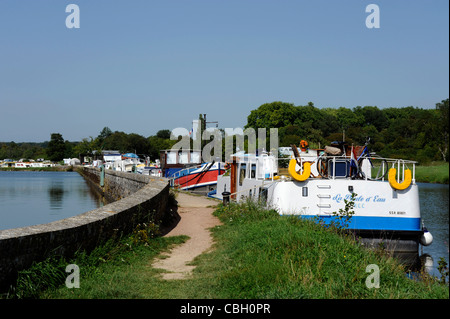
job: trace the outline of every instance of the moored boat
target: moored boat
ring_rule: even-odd
[[[208,163],[203,163],[199,165],[192,167],[188,167],[174,173],[171,179],[171,186],[183,190],[192,191],[198,193],[206,194],[210,193],[216,189],[217,181],[218,177],[225,172],[225,164],[220,162],[210,162]]]
[[[268,207],[276,209],[280,215],[296,215],[300,217],[313,219],[325,224],[337,223],[342,220],[342,213],[346,211],[346,202],[351,201],[354,205],[344,227],[354,233],[365,245],[377,247],[382,245],[384,249],[407,258],[409,254],[417,254],[419,245],[430,245],[433,237],[425,228],[420,213],[418,186],[415,182],[415,161],[384,158],[369,153],[366,146],[349,148],[342,144],[338,144],[322,149],[309,149],[302,147],[300,151],[293,145],[290,155],[285,159],[266,152],[257,155],[240,153],[231,156],[229,172],[218,177],[216,198],[223,199],[223,194],[237,201],[256,200]]]

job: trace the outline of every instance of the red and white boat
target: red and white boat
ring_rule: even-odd
[[[171,181],[171,186],[179,189],[191,191],[193,192],[207,194],[212,192],[216,190],[218,176],[219,176],[225,173],[225,163],[219,162],[212,162],[208,163],[204,163],[197,166],[185,168],[173,174]]]

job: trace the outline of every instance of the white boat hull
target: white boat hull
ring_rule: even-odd
[[[226,192],[231,195],[231,199],[240,202],[250,199],[258,201],[267,207],[275,209],[280,215],[292,215],[317,220],[324,224],[339,223],[343,221],[341,215],[345,215],[346,201],[350,201],[354,193],[352,213],[351,217],[344,220],[344,227],[358,236],[363,243],[369,246],[379,246],[381,241],[386,249],[399,253],[417,253],[420,239],[424,233],[420,210],[418,186],[413,179],[405,189],[396,189],[390,181],[384,180],[353,179],[347,176],[339,176],[328,178],[322,178],[313,172],[311,176],[302,181],[296,180],[290,176],[279,176],[275,165],[269,166],[269,174],[258,174],[268,167],[256,157],[247,155],[235,158],[231,164],[231,172],[218,177],[216,198],[223,199],[222,192]],[[268,161],[270,157],[264,157],[264,161]]]
[[[354,229],[387,230],[419,231],[421,227],[419,198],[417,185],[412,185],[406,190],[394,190],[385,182],[377,182],[373,181],[369,184],[363,180],[330,180],[312,179],[304,182],[288,181],[274,183],[269,205],[274,208],[282,215],[300,215],[311,218],[317,216],[324,219],[329,218],[345,208],[345,200],[350,200],[352,193],[356,194],[354,201],[354,214],[350,220],[348,227]]]

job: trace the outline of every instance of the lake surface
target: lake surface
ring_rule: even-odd
[[[0,230],[29,226],[46,223],[74,216],[94,209],[104,205],[99,195],[92,191],[87,183],[82,176],[75,172],[4,171],[0,171]]]
[[[437,270],[439,258],[443,257],[449,265],[449,185],[438,184],[418,183],[419,189],[420,206],[422,219],[427,228],[433,236],[433,243],[429,246],[420,246],[419,255],[421,253],[430,255],[433,259],[433,265],[430,270],[430,274],[440,277],[439,273]]]

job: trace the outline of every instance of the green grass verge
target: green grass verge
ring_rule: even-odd
[[[212,229],[215,245],[213,250],[194,259],[195,268],[192,277],[182,280],[163,280],[158,269],[151,268],[152,261],[159,253],[185,241],[186,237],[155,238],[151,239],[133,236],[88,255],[81,254],[73,263],[78,263],[80,270],[80,288],[67,289],[62,282],[57,285],[43,285],[31,294],[17,293],[18,297],[49,298],[93,298],[110,299],[114,298],[193,299],[247,298],[322,299],[343,299],[406,299],[449,299],[448,285],[429,277],[420,282],[408,279],[403,268],[395,259],[389,258],[380,252],[366,250],[357,245],[352,239],[337,234],[335,230],[324,228],[312,222],[294,217],[282,217],[271,210],[262,209],[253,203],[219,206],[215,213],[224,224]],[[54,273],[62,273],[66,263],[55,263],[59,270],[55,271],[53,267],[41,265],[22,279],[22,287],[34,286],[27,283],[29,278],[42,278],[44,272],[54,277]],[[380,271],[380,288],[367,288],[366,281],[370,273],[366,272],[366,266],[376,264]]]
[[[449,184],[449,163],[437,162],[430,165],[416,165],[416,169],[415,174],[416,178],[416,182],[436,183]]]

